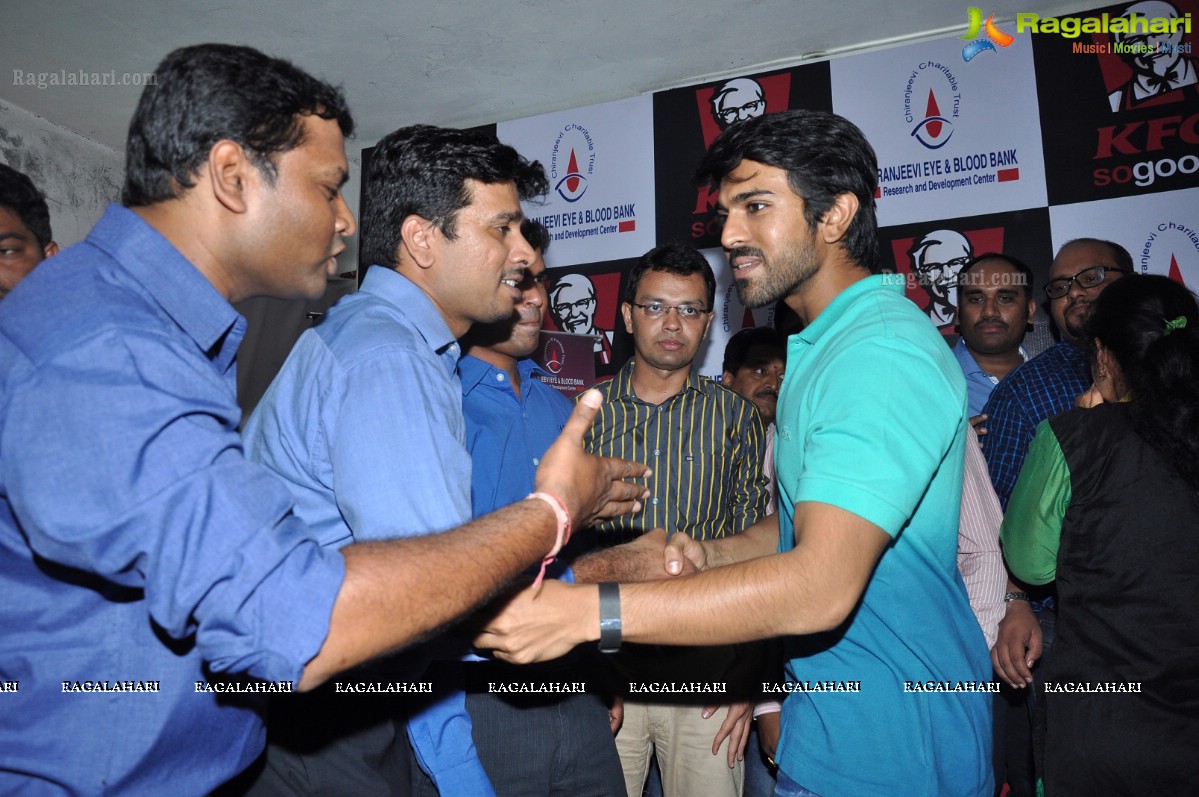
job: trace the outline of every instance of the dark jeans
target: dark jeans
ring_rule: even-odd
[[[1032,688],[1014,690],[1004,686],[1001,692],[1002,703],[996,702],[997,713],[1002,709],[1006,722],[1004,736],[1006,751],[1002,769],[996,772],[997,795],[1005,782],[1012,788],[1008,797],[1035,797],[1037,782],[1044,774],[1045,727],[1044,704],[1044,675],[1055,637],[1056,614],[1054,610],[1042,608],[1035,611],[1043,637],[1041,658],[1033,668],[1034,682]]]

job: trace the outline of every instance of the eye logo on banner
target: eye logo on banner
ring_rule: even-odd
[[[545,369],[550,373],[556,375],[560,373],[565,366],[565,350],[560,340],[556,338],[549,338],[546,343],[543,350],[543,360]]]
[[[558,135],[551,152],[550,178],[554,185],[554,190],[567,202],[577,202],[586,193],[589,183],[589,177],[594,173],[595,155],[595,146],[590,132],[585,128],[575,123],[568,123]],[[583,152],[586,165],[586,172],[580,170],[578,152]],[[564,169],[559,166],[565,152],[569,152]]]
[[[927,149],[939,149],[949,141],[954,131],[954,120],[959,119],[961,100],[958,81],[948,67],[936,61],[922,61],[912,71],[906,83],[904,93],[904,119],[909,125],[915,123],[909,134]],[[923,117],[917,121],[917,112],[921,99],[925,99]],[[942,105],[948,110],[948,116],[942,111]],[[940,102],[937,98],[938,91],[942,98]]]
[[[982,11],[976,7],[968,7],[969,26],[967,32],[959,39],[970,42],[963,47],[962,53],[964,62],[968,62],[981,53],[985,51],[997,52],[994,45],[1004,48],[1013,43],[1015,37],[999,29],[994,23],[994,13],[987,17],[985,24],[982,24]],[[985,31],[986,38],[977,38],[981,30]]]

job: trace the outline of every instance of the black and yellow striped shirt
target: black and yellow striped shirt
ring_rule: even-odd
[[[764,448],[764,428],[755,407],[736,393],[692,372],[683,391],[657,406],[637,399],[632,388],[632,359],[611,380],[598,386],[606,400],[584,442],[588,451],[599,455],[620,457],[649,465],[654,473],[646,482],[650,495],[640,513],[597,524],[596,531],[601,545],[626,542],[649,530],[661,527],[671,533],[682,532],[701,540],[714,539],[741,532],[764,515],[768,497],[762,467]]]

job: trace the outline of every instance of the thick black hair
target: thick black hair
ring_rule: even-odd
[[[778,350],[780,358],[786,359],[786,344],[781,334],[771,327],[751,327],[743,329],[731,336],[724,350],[722,366],[722,371],[736,375],[737,371],[743,366],[750,350],[757,345]]]
[[[49,211],[44,197],[28,176],[0,162],[0,205],[9,208],[29,230],[43,249],[52,241],[52,236]]]
[[[514,182],[520,199],[529,200],[545,195],[549,183],[539,162],[529,162],[513,148],[482,132],[417,125],[398,129],[380,140],[372,153],[364,179],[365,188],[361,218],[360,251],[365,262],[395,268],[401,237],[401,225],[407,216],[416,215],[436,224],[448,239],[454,240],[456,213],[472,201],[467,180],[488,184]]]
[[[857,126],[843,117],[832,113],[808,110],[793,110],[752,118],[731,126],[718,137],[702,160],[695,174],[695,181],[720,183],[743,160],[750,160],[787,171],[790,187],[803,200],[805,218],[811,230],[827,214],[837,196],[848,192],[857,197],[859,208],[847,231],[843,244],[846,254],[858,265],[876,274],[879,270],[879,249],[874,195],[877,188],[877,160],[873,149]]]
[[[1135,430],[1171,463],[1192,487],[1199,489],[1199,306],[1194,295],[1182,285],[1164,276],[1147,275],[1115,281],[1103,291],[1095,301],[1085,328],[1089,337],[1102,343],[1115,359],[1131,397],[1130,412]]]
[[[522,221],[521,228],[521,234],[534,250],[538,251],[544,257],[551,244],[551,236],[547,228],[540,222],[533,219],[527,218]]]
[[[337,122],[344,137],[352,135],[354,124],[341,91],[288,63],[248,47],[219,44],[204,44],[175,49],[160,63],[142,94],[130,125],[126,148],[126,177],[121,200],[127,206],[144,206],[174,198],[194,185],[193,177],[206,161],[213,146],[221,140],[233,140],[246,149],[258,169],[272,182],[276,174],[273,156],[299,146],[303,141],[302,116],[311,115]]]
[[[671,243],[655,247],[643,255],[628,273],[624,294],[624,301],[631,304],[636,301],[637,288],[641,279],[646,272],[653,271],[663,272],[683,277],[699,274],[704,278],[707,300],[707,310],[712,310],[714,303],[716,280],[711,267],[702,254],[692,247],[676,243]]]
[[[1001,260],[1011,265],[1022,277],[1024,292],[1026,301],[1034,298],[1034,276],[1031,268],[1022,261],[1010,255],[994,252],[987,252],[971,258],[958,272],[956,288],[957,292],[957,306],[961,306],[961,292],[964,285],[970,283],[964,276],[974,267],[987,260]]]

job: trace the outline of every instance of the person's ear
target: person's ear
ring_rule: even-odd
[[[210,150],[205,166],[212,193],[218,202],[233,213],[245,213],[248,208],[248,197],[252,186],[263,178],[241,145],[231,140],[226,139],[217,142]]]
[[[623,302],[621,306],[621,311],[628,334],[633,334],[632,317],[632,305],[628,302]]]
[[[44,258],[49,258],[58,254],[60,250],[59,245],[54,241],[49,241],[43,249]]]
[[[430,268],[436,262],[440,236],[440,232],[436,225],[420,216],[412,214],[405,218],[401,224],[401,247],[406,248],[413,262],[422,269]]]
[[[818,225],[823,241],[828,244],[833,244],[843,240],[859,208],[858,198],[850,192],[844,192],[835,197],[831,206],[820,221]]]

